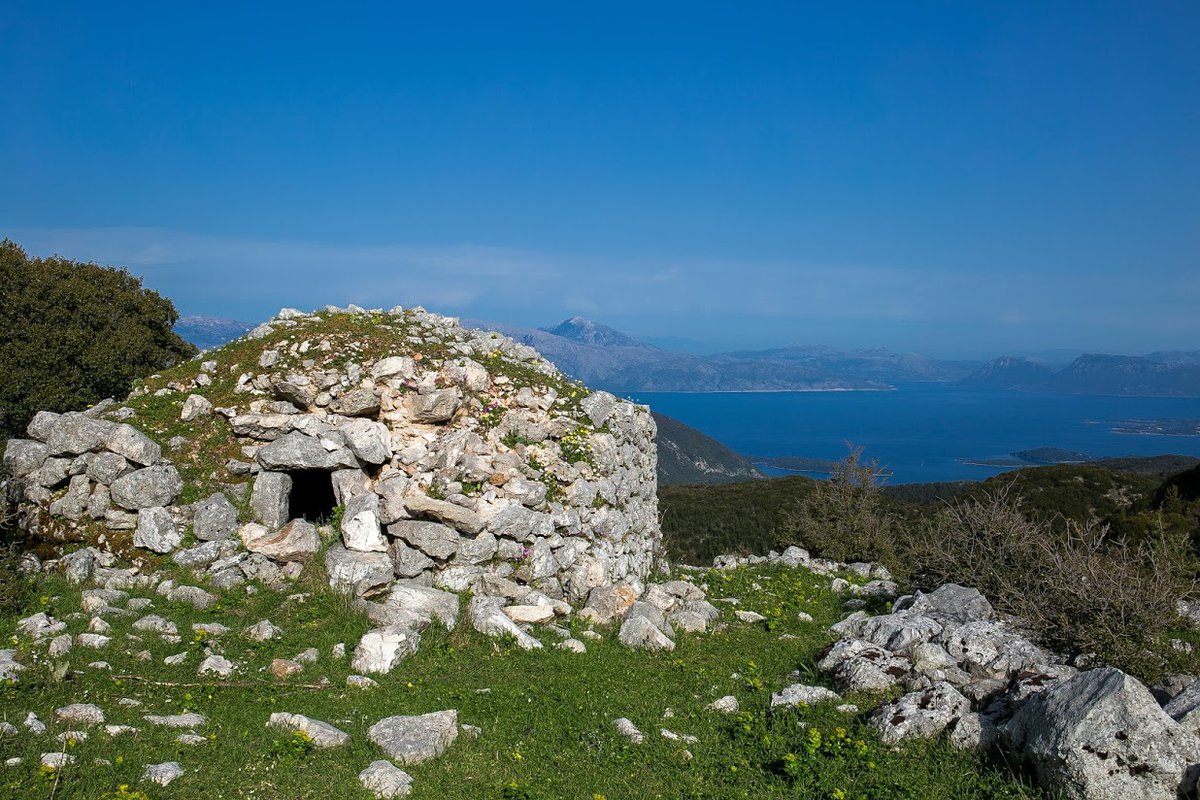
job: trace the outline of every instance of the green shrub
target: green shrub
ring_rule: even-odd
[[[1001,610],[1026,619],[1040,643],[1069,656],[1086,654],[1152,681],[1160,676],[1167,663],[1161,654],[1166,634],[1178,622],[1176,602],[1193,594],[1197,563],[1186,532],[1162,527],[1157,535],[1135,543],[1111,535],[1110,527],[1095,520],[1086,524],[1067,518],[1055,521],[1033,519],[1023,513],[1020,498],[1002,488],[948,505],[934,520],[909,534],[905,543],[916,584],[929,588],[950,581],[978,588]]]
[[[886,564],[893,572],[903,572],[903,565],[896,548],[896,519],[884,508],[877,478],[880,469],[877,461],[865,462],[861,460],[862,448],[852,448],[848,456],[835,466],[828,481],[817,483],[812,492],[801,498],[785,512],[782,529],[786,543],[802,545],[820,556],[845,562],[870,561]]]
[[[142,287],[140,280],[123,270],[56,257],[30,259],[18,245],[6,239],[0,242],[0,372],[0,438],[21,434],[37,410],[81,410],[109,396],[123,396],[131,387],[132,381],[195,354],[195,349],[171,330],[179,315],[170,300]]]

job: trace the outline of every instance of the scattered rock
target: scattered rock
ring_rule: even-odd
[[[97,706],[93,704],[77,704],[57,708],[55,712],[55,720],[62,724],[89,726],[103,724],[105,720],[104,712]]]
[[[211,415],[213,408],[212,403],[204,397],[200,395],[192,394],[187,397],[182,406],[181,415],[181,420],[187,422],[203,417]]]
[[[43,753],[40,759],[41,766],[50,769],[57,770],[74,763],[76,759],[71,755],[64,752],[56,752],[52,753]]]
[[[740,705],[738,699],[732,695],[726,695],[705,706],[705,710],[726,714],[737,714],[740,710]]]
[[[378,760],[373,762],[358,775],[360,783],[367,791],[372,792],[375,797],[384,800],[399,797],[407,797],[411,792],[413,781],[411,776],[388,761]]]
[[[314,747],[324,749],[343,746],[349,743],[350,739],[349,735],[328,723],[297,714],[280,712],[272,713],[266,726],[301,732],[310,738]]]
[[[625,738],[634,744],[643,744],[645,736],[628,718],[619,718],[614,721],[614,725],[619,735]]]
[[[648,619],[642,616],[633,616],[625,620],[620,629],[618,638],[623,645],[634,649],[657,650],[674,650],[676,644]]]
[[[411,629],[397,627],[371,630],[362,637],[355,650],[351,666],[356,671],[374,674],[385,674],[390,672],[400,661],[416,652],[420,641],[420,635]]]
[[[270,672],[276,677],[282,679],[294,676],[302,673],[304,669],[302,665],[292,660],[277,658],[271,662],[269,668]]]
[[[416,716],[395,716],[384,718],[369,728],[367,737],[379,747],[392,759],[406,765],[414,765],[441,755],[453,742],[458,735],[456,710],[447,710]]]
[[[503,601],[499,598],[478,595],[472,598],[467,611],[468,617],[473,627],[481,633],[496,638],[511,636],[522,649],[530,650],[542,648],[541,642],[524,632],[501,610]]]
[[[814,705],[824,702],[837,701],[841,700],[840,695],[825,687],[794,684],[783,689],[780,693],[772,695],[770,704],[772,708],[783,706],[789,707]]]
[[[148,781],[165,787],[184,774],[181,765],[177,762],[163,762],[163,763],[147,765],[141,777],[142,781]]]
[[[276,626],[268,620],[264,619],[254,625],[247,628],[244,632],[245,637],[253,641],[262,642],[277,638],[283,634],[283,630]]]
[[[165,727],[178,728],[195,728],[207,724],[207,718],[195,712],[188,712],[174,715],[147,715],[143,718],[151,724]]]
[[[210,674],[222,678],[226,678],[232,675],[236,668],[234,664],[224,657],[219,655],[210,655],[203,660],[199,666],[197,672],[201,676]]]

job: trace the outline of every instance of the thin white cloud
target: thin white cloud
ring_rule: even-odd
[[[1046,330],[1127,328],[1147,332],[1200,335],[1200,282],[1149,280],[1133,275],[1098,275],[1089,278],[1014,270],[994,275],[899,266],[810,264],[802,261],[741,262],[716,260],[662,261],[619,259],[475,245],[340,245],[216,236],[153,228],[17,229],[8,234],[36,256],[56,253],[73,258],[127,266],[187,312],[262,316],[282,306],[312,307],[350,302],[368,306],[422,305],[451,314],[544,324],[563,313],[582,313],[602,319],[643,320],[639,327],[650,333],[708,333],[723,320],[753,318],[825,328],[922,324],[983,328]]]

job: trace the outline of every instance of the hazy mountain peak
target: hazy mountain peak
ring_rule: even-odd
[[[244,334],[253,326],[244,322],[206,315],[187,315],[179,318],[174,327],[175,332],[187,341],[201,349],[208,349],[217,347]]]
[[[553,327],[540,329],[546,332],[557,336],[590,345],[604,347],[646,347],[647,345],[615,329],[580,316],[574,316]]]

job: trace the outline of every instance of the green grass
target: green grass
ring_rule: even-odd
[[[762,568],[708,576],[711,598],[738,597],[738,608],[762,612],[768,620],[751,626],[735,621],[729,604],[715,599],[729,628],[719,633],[680,636],[675,652],[656,654],[626,650],[609,631],[582,656],[551,648],[528,653],[460,627],[452,633],[435,626],[423,635],[420,651],[369,691],[345,688],[351,659],[333,659],[329,650],[340,640],[351,649],[369,625],[313,574],[303,576],[294,591],[310,593],[302,603],[264,589],[252,597],[233,591],[207,612],[153,598],[156,612],[178,623],[184,644],[170,646],[147,634],[140,643],[124,640],[135,617],[111,619],[113,642],[103,651],[72,650],[68,679],[55,683],[51,665],[29,669],[18,683],[0,689],[0,712],[17,725],[31,709],[50,725],[50,734],[0,739],[0,758],[23,757],[24,764],[0,771],[0,795],[95,800],[125,784],[157,798],[366,798],[356,774],[382,754],[367,740],[366,728],[384,716],[458,708],[460,722],[482,727],[479,739],[460,737],[443,757],[408,769],[415,779],[414,798],[883,798],[1008,798],[1040,796],[1017,781],[940,742],[915,744],[896,751],[881,745],[865,723],[870,698],[857,698],[865,712],[847,716],[828,706],[768,714],[769,695],[797,679],[821,682],[812,664],[829,639],[825,626],[843,615],[825,580],[802,571]],[[41,752],[55,751],[53,709],[72,702],[94,702],[104,709],[110,722],[140,726],[141,733],[110,738],[100,730],[68,749],[79,760],[56,775],[37,768]],[[301,713],[332,723],[352,736],[345,749],[304,752],[287,733],[264,727],[272,711]],[[221,639],[226,656],[241,665],[230,687],[196,677],[203,643],[190,636],[191,622],[219,621],[234,629]],[[195,710],[211,719],[199,732],[212,740],[198,748],[175,745],[176,731],[150,727],[141,716]],[[55,578],[45,578],[25,613],[43,609],[61,619],[77,609],[81,590]],[[306,647],[318,647],[322,658],[290,682],[275,679],[265,670],[274,657],[291,657]],[[179,760],[186,774],[165,789],[138,783],[144,764]],[[240,637],[240,630],[265,616],[284,629],[283,639],[257,645]],[[611,722],[624,715],[647,733],[645,744],[633,745],[618,737]],[[739,697],[743,713],[730,718],[704,710],[705,704],[728,693]],[[658,734],[661,727],[700,738],[695,745],[669,741]],[[161,659],[186,649],[191,653],[186,666],[166,667]],[[83,666],[96,658],[111,662],[112,674]],[[11,634],[17,614],[0,618],[0,632]],[[145,663],[131,657],[144,646],[154,657]],[[120,697],[138,698],[139,709],[117,705]],[[71,633],[86,629],[87,617],[69,622]],[[800,609],[814,615],[815,623],[798,623]],[[306,688],[322,676],[329,677],[328,688]],[[20,641],[21,652],[45,651]],[[547,646],[557,637],[542,633]]]

